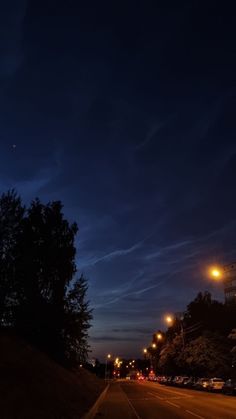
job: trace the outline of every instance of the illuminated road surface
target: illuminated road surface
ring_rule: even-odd
[[[167,387],[156,383],[129,381],[131,382],[119,381],[120,382],[111,383],[105,398],[99,407],[97,412],[94,418],[121,419],[137,418],[144,419],[167,419],[184,418],[191,419],[195,418],[204,419],[236,419],[236,397],[184,389],[172,387]]]

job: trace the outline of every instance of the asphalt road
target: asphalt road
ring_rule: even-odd
[[[131,382],[120,381],[111,383],[105,398],[99,407],[97,412],[94,418],[121,419],[174,419],[181,418],[192,419],[196,418],[203,419],[236,419],[236,397],[184,389],[172,387],[167,387],[156,383],[131,381]]]

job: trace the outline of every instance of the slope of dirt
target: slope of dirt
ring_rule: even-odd
[[[54,362],[45,355],[23,341],[7,334],[0,334],[0,415],[1,419],[65,419],[76,419],[81,418],[86,411],[91,407],[104,388],[104,382],[82,368],[76,373],[71,372],[65,369]]]

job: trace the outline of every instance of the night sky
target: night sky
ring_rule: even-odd
[[[209,264],[231,262],[236,259],[236,168],[235,79],[236,71],[234,2],[200,1],[92,1],[10,0],[1,3],[0,22],[0,109],[0,192],[15,187],[26,203],[37,196],[45,203],[51,200],[62,200],[66,217],[78,223],[77,256],[78,271],[89,279],[89,297],[94,316],[90,342],[94,355],[101,359],[109,352],[118,356],[139,356],[157,328],[165,328],[162,318],[164,312],[181,312],[200,290],[210,290],[215,298],[223,300],[221,285],[213,283],[207,278],[206,269]]]

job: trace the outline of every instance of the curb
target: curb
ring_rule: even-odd
[[[107,392],[110,385],[111,384],[107,384],[106,388],[105,388],[96,401],[89,411],[81,418],[84,419],[93,419],[95,416],[99,407],[99,406],[102,402],[105,397]]]

